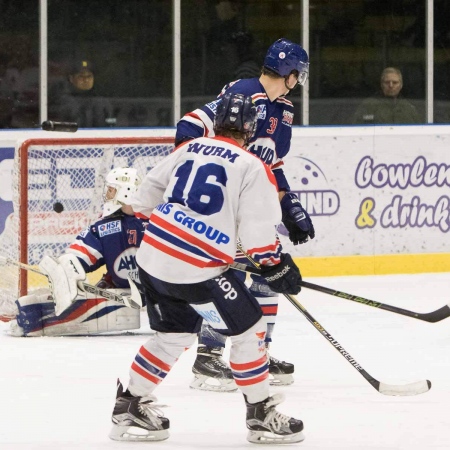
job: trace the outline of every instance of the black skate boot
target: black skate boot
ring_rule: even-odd
[[[231,370],[222,358],[221,358],[223,350],[221,347],[209,347],[201,345],[197,350],[197,356],[193,366],[192,371],[194,374],[194,379],[190,385],[191,388],[196,389],[219,392],[232,392],[237,390],[237,385],[235,384]]]
[[[294,365],[285,361],[281,361],[273,357],[268,354],[269,368],[269,379],[270,385],[281,386],[293,384],[294,380],[293,376],[294,370]]]
[[[112,417],[113,427],[109,435],[112,440],[127,441],[160,441],[169,438],[169,419],[165,418],[155,404],[156,397],[152,396],[144,397],[134,397],[128,390],[124,392],[122,385],[118,379],[118,384],[116,401]]]
[[[304,440],[303,429],[303,422],[278,412],[274,407],[284,400],[283,394],[274,394],[263,401],[255,404],[248,403],[245,394],[244,396],[247,408],[246,423],[249,430],[247,437],[248,442],[262,444],[282,444],[299,442]]]

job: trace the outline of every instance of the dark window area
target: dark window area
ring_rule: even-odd
[[[172,0],[93,0],[86,2],[71,0],[48,0],[48,119],[77,121],[81,127],[130,127],[173,126],[173,51],[174,13]],[[309,50],[310,62],[308,123],[312,125],[340,125],[364,123],[426,123],[426,0],[309,0]],[[302,2],[282,0],[181,0],[181,115],[215,98],[227,82],[246,77],[258,77],[268,46],[281,36],[301,44],[302,38]],[[39,1],[19,0],[2,0],[0,7],[0,128],[33,128],[39,125]],[[434,123],[450,123],[450,1],[434,0],[434,58],[433,77]],[[289,95],[295,106],[294,124],[302,125],[302,89],[298,88]],[[397,75],[383,75],[386,68],[395,68]],[[397,82],[400,77],[400,90],[387,90]]]

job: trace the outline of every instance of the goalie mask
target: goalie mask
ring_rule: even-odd
[[[137,170],[133,168],[122,167],[111,170],[106,177],[103,195],[103,201],[104,201],[102,217],[106,217],[120,209],[124,205],[129,205],[130,198],[136,191],[141,182],[141,180],[137,173]]]
[[[264,62],[264,67],[276,73],[281,76],[285,77],[290,75],[293,70],[298,71],[298,84],[304,85],[308,77],[309,67],[309,60],[307,52],[299,45],[283,38],[278,40],[269,47]]]

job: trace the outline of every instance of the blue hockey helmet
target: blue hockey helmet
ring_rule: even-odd
[[[246,142],[252,137],[256,129],[257,117],[256,107],[253,103],[251,96],[244,96],[243,94],[231,93],[227,93],[221,97],[221,101],[218,104],[214,122],[214,129],[217,135],[222,130],[227,130],[240,132],[244,134]]]
[[[270,46],[267,52],[264,62],[264,67],[276,73],[281,76],[288,76],[293,70],[297,70],[299,74],[298,81],[299,85],[304,85],[308,77],[309,65],[309,60],[307,52],[299,45],[292,42],[286,39],[282,38],[279,39]]]

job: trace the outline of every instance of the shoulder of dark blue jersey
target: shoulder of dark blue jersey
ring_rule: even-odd
[[[91,233],[99,239],[99,235],[98,231],[100,226],[111,222],[120,220],[124,224],[123,228],[130,228],[132,223],[135,228],[139,228],[141,227],[145,228],[148,222],[147,220],[131,215],[125,214],[123,211],[119,210],[106,217],[102,218],[98,220],[94,223],[90,225],[89,230],[90,234]]]
[[[219,95],[219,98],[226,93],[237,93],[242,94],[246,96],[252,96],[255,94],[263,92],[263,90],[258,78],[252,78],[248,79],[242,79],[234,81],[228,84],[224,87]]]

